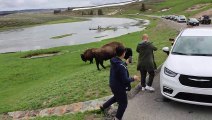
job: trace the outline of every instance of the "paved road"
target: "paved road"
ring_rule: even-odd
[[[127,109],[124,116],[123,120],[212,120],[212,107],[199,106],[195,105],[186,104],[172,101],[164,102],[160,93],[159,80],[159,73],[155,78],[153,86],[154,86],[156,90],[154,93],[150,93],[146,91],[144,92],[140,91],[135,97],[129,100],[128,108]]]

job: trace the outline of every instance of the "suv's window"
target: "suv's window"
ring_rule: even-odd
[[[193,22],[198,22],[198,20],[193,18],[190,18],[190,21]]]
[[[174,46],[172,52],[172,54],[188,55],[201,56],[212,56],[212,37],[210,36],[204,37],[206,36],[183,36],[179,37]]]

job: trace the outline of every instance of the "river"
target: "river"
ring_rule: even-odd
[[[20,29],[17,29],[8,31],[0,32],[0,53],[23,51],[42,49],[55,47],[62,46],[82,44],[99,41],[106,39],[120,36],[126,34],[134,32],[144,30],[145,26],[150,22],[146,20],[142,20],[123,18],[111,18],[101,17],[97,17],[95,18],[89,18],[89,20],[85,21],[69,23],[62,23],[58,24],[46,25],[32,27]],[[66,35],[67,34],[71,35],[69,36],[68,36],[56,39],[53,39],[54,37]],[[97,29],[99,26],[100,30],[88,30],[91,29]]]

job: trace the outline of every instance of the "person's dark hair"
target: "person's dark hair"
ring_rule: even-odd
[[[116,49],[116,55],[119,57],[123,55],[123,54],[126,50],[124,46],[118,46]]]

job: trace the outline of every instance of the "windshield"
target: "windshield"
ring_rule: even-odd
[[[172,54],[186,55],[201,56],[212,56],[212,36],[181,36],[177,41],[172,51]]]
[[[183,19],[187,18],[184,16],[179,16],[179,18]]]
[[[194,22],[198,22],[198,20],[194,18],[191,18],[190,21]]]

